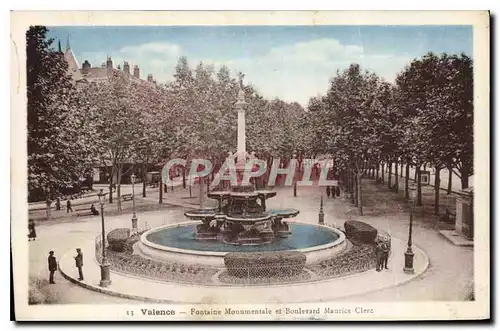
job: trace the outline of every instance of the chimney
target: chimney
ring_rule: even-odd
[[[130,68],[129,63],[125,61],[124,63],[123,70],[127,75],[130,75]]]
[[[136,64],[134,67],[134,77],[139,78],[140,78],[140,71],[138,66]]]
[[[91,67],[91,65],[86,59],[82,65],[82,73],[84,74],[88,74],[89,71]]]
[[[147,81],[152,83],[153,81],[153,75],[152,74],[148,74],[147,79]]]
[[[111,57],[109,57],[107,58],[106,67],[108,69],[113,69],[113,63]]]

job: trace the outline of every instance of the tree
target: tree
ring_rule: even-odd
[[[439,214],[440,171],[445,168],[452,169],[457,167],[457,175],[461,178],[462,188],[468,188],[468,178],[473,172],[473,143],[472,60],[465,55],[449,55],[444,53],[439,56],[429,53],[420,59],[415,59],[396,79],[398,88],[400,109],[404,112],[409,120],[408,148],[413,147],[412,157],[415,163],[418,178],[421,164],[430,163],[435,167],[435,213]],[[420,181],[418,181],[418,204],[421,205],[421,196]]]
[[[110,188],[110,202],[112,202],[112,194],[113,180],[116,175],[117,182],[117,208],[121,211],[121,204],[120,193],[123,165],[125,162],[133,159],[134,146],[143,138],[142,134],[143,130],[140,119],[141,117],[141,102],[138,102],[138,94],[143,93],[144,86],[140,83],[135,82],[130,78],[114,70],[110,69],[107,79],[98,82],[84,83],[86,87],[85,89],[96,115],[96,126],[98,130],[98,144],[102,163],[106,166],[110,166],[109,180]]]
[[[31,26],[26,34],[27,42],[27,78],[28,122],[28,188],[31,195],[38,195],[47,201],[47,216],[50,217],[50,200],[58,196],[66,186],[75,184],[88,168],[94,155],[93,142],[95,131],[93,126],[86,116],[88,108],[86,103],[80,96],[67,73],[67,64],[64,60],[62,53],[51,49],[53,40],[46,37],[48,29],[43,26]]]

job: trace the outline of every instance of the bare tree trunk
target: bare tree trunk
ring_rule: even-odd
[[[184,165],[182,168],[182,175],[183,187],[185,190],[186,186],[186,168]]]
[[[379,178],[379,170],[380,164],[377,163],[376,166],[376,180],[380,179]]]
[[[417,206],[422,206],[422,189],[421,182],[420,169],[420,165],[418,165],[416,169],[417,177]]]
[[[359,193],[358,189],[359,183],[358,185],[357,174],[355,173],[353,173],[353,177],[354,187],[354,193],[353,197],[354,197],[353,201],[355,206],[357,207],[358,206],[358,202],[359,196],[358,198]]]
[[[142,172],[142,178],[143,182],[142,195],[144,197],[146,197],[146,187],[147,175],[146,173],[147,167],[146,163],[143,163]]]
[[[438,166],[437,165],[435,172],[435,180],[434,184],[435,188],[435,194],[434,211],[435,215],[439,215],[439,206],[440,200],[439,202],[440,184],[440,172],[441,168]]]
[[[52,202],[49,197],[48,199],[47,197],[46,202],[46,216],[47,220],[51,220],[51,204]]]
[[[204,197],[204,182],[203,178],[200,177],[199,186],[199,201],[200,209],[204,208],[203,207]]]
[[[362,216],[363,214],[362,195],[362,180],[361,173],[358,172],[357,179],[358,185],[357,183],[358,191],[358,202],[357,207],[358,205],[360,215]]]
[[[388,188],[391,189],[392,179],[392,161],[389,161],[388,166]]]
[[[117,209],[118,211],[122,211],[121,204],[121,184],[122,170],[122,166],[121,162],[118,166],[117,185]]]
[[[163,176],[160,176],[159,181],[159,202],[157,203],[162,204],[163,204],[163,193],[164,189],[163,187],[164,185],[163,180]]]
[[[468,188],[469,186],[469,176],[471,172],[469,168],[469,167],[464,165],[460,170],[461,188],[462,190]]]
[[[410,167],[409,162],[407,162],[405,168],[406,168],[405,175],[405,198],[408,199],[409,197],[409,185]]]
[[[381,183],[384,184],[385,180],[385,165],[386,164],[382,163],[381,168]]]
[[[395,161],[395,191],[397,192],[399,191],[399,187],[398,170],[398,163],[399,162]]]
[[[448,168],[449,175],[448,176],[448,182],[447,193],[448,195],[451,194],[452,188],[452,181],[453,169],[450,165]]]
[[[109,176],[109,203],[113,203],[113,187],[114,177],[116,166],[112,166],[110,169]]]

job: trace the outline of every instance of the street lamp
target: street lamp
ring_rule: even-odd
[[[323,198],[321,194],[320,206],[320,210],[318,216],[318,222],[320,225],[324,225],[324,220],[323,203]]]
[[[101,209],[102,241],[102,259],[100,267],[101,269],[101,274],[100,287],[106,287],[111,284],[110,275],[110,265],[107,259],[106,248],[105,226],[104,221],[104,205],[105,201],[104,200],[105,195],[103,192],[103,188],[98,195],[100,205]]]
[[[412,274],[414,273],[413,262],[414,258],[414,254],[412,248],[412,237],[413,215],[413,208],[416,190],[415,186],[413,185],[409,186],[410,192],[410,201],[411,199],[410,208],[410,216],[409,231],[408,238],[407,249],[405,253],[405,264],[403,270],[405,273]]]
[[[136,175],[134,174],[131,175],[132,189],[132,193],[133,209],[132,224],[132,231],[138,230],[137,229],[137,223],[138,219],[136,215],[135,196],[135,189],[134,187]]]

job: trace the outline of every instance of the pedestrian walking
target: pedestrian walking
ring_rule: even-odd
[[[49,253],[48,262],[48,268],[50,273],[49,278],[49,283],[51,284],[55,284],[54,279],[54,274],[57,269],[57,264],[56,259],[54,255],[54,251],[50,251]]]
[[[56,199],[55,207],[56,205],[56,209],[57,211],[61,210],[61,203],[59,198]]]
[[[78,280],[81,281],[85,280],[84,279],[82,270],[83,264],[83,255],[80,248],[78,248],[76,249],[77,253],[77,256],[75,256],[75,263],[78,270],[79,276]]]
[[[29,219],[28,226],[29,233],[28,234],[29,241],[33,240],[33,242],[36,238],[36,233],[35,224],[33,219]]]
[[[330,192],[331,194],[330,187],[328,186],[326,186],[326,192],[328,199],[330,196]]]
[[[381,266],[381,270],[383,265],[383,268],[388,269],[387,262],[388,264],[388,259],[390,252],[390,248],[388,243],[384,242],[383,241],[382,246],[383,257],[382,260],[383,264]]]
[[[376,271],[379,272],[382,270],[383,256],[383,249],[381,243],[377,243],[377,244],[375,252],[376,252]]]
[[[72,205],[70,199],[68,199],[67,202],[67,213],[71,212],[69,211],[73,212]]]

